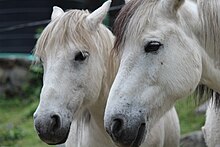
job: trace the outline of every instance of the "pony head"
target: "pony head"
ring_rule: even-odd
[[[40,138],[45,142],[49,144],[57,144],[64,143],[67,139],[72,121],[83,112],[84,109],[89,109],[89,107],[98,101],[99,96],[102,86],[102,80],[105,73],[106,62],[109,48],[112,48],[113,41],[113,36],[107,28],[103,25],[101,23],[107,14],[112,1],[108,1],[91,14],[87,11],[79,10],[71,10],[64,12],[60,7],[54,7],[50,23],[43,31],[36,45],[35,55],[41,59],[44,68],[43,79],[43,85],[40,96],[40,103],[34,115],[34,122],[36,130]]]
[[[115,47],[113,51],[120,57],[120,64],[118,72],[111,89],[107,102],[104,120],[106,129],[112,138],[114,142],[122,146],[139,146],[142,142],[149,134],[150,130],[153,126],[160,118],[164,114],[174,105],[175,101],[192,93],[197,86],[200,80],[202,72],[202,61],[200,52],[200,48],[193,34],[183,26],[180,14],[180,9],[185,1],[183,0],[130,0],[122,9],[116,20],[114,29],[116,37]]]

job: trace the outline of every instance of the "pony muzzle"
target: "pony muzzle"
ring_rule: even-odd
[[[34,122],[35,130],[36,130],[38,135],[41,140],[50,145],[55,145],[65,143],[68,137],[70,129],[71,123],[66,123],[64,124],[60,115],[53,113],[52,114],[45,116],[35,116],[34,118]]]
[[[113,117],[113,119],[109,122],[105,122],[105,127],[107,132],[111,137],[115,144],[122,147],[126,146],[127,147],[138,147],[141,145],[145,138],[146,132],[146,125],[145,120],[141,118],[123,117],[122,115],[118,115],[118,117]]]

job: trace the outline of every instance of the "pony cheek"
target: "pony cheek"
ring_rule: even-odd
[[[170,62],[170,68],[166,67],[164,67],[163,72],[159,75],[159,79],[161,87],[163,87],[168,98],[171,99],[175,100],[180,99],[189,95],[193,93],[195,90],[201,79],[202,67],[201,63],[199,59],[197,60],[198,59],[194,60],[193,64],[190,64],[186,62],[182,63],[178,63],[172,64]],[[180,65],[184,65],[184,67],[182,66]]]
[[[82,90],[73,91],[73,93],[68,96],[65,101],[66,101],[64,105],[62,106],[66,107],[67,111],[71,114],[71,120],[75,118],[78,114],[80,111],[80,109],[85,102],[84,101],[86,96],[84,91],[81,89]]]
[[[103,80],[101,80],[97,79],[101,77],[95,78],[94,76],[94,79],[90,79],[85,87],[87,88],[83,89],[86,91],[84,92],[85,94],[84,104],[88,105],[93,104],[97,101],[101,93],[99,92],[101,91],[103,87],[102,82],[98,82],[101,81]],[[93,82],[94,81],[96,82]]]
[[[77,114],[79,112],[79,108],[80,108],[83,102],[84,101],[72,100],[70,101],[69,102],[66,107],[68,111],[69,111],[71,115],[69,116],[71,116],[71,120],[74,119],[74,118]]]

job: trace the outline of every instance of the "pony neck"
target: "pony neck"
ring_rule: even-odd
[[[110,55],[110,51],[108,55],[109,57],[106,67],[107,67],[106,73],[104,75],[102,83],[102,88],[100,92],[99,97],[95,104],[94,104],[89,108],[88,108],[91,114],[91,116],[93,119],[93,121],[91,121],[91,125],[96,125],[96,127],[98,127],[103,134],[106,134],[106,137],[109,138],[109,137],[106,132],[104,128],[104,113],[107,100],[110,89],[116,75],[117,69],[119,64],[117,59],[113,59],[114,57]],[[96,124],[93,124],[94,123]]]
[[[214,62],[204,50],[202,52],[202,59],[203,65],[202,69],[203,68],[201,80],[200,82],[205,85],[217,92],[220,93],[220,69],[216,66],[215,66]]]
[[[104,112],[108,96],[111,86],[116,75],[117,69],[119,64],[118,60],[115,59],[118,57],[112,56],[111,51],[113,47],[114,43],[114,37],[112,33],[106,27],[102,25],[101,27],[100,34],[104,34],[102,36],[102,42],[98,42],[99,44],[100,49],[99,51],[103,57],[104,65],[104,67],[103,72],[104,70],[102,84],[99,96],[97,101],[93,104],[88,107],[87,108],[91,116],[91,120],[88,125],[92,129],[91,132],[100,131],[97,133],[102,133],[103,137],[103,141],[108,142],[108,144],[110,144],[109,141],[110,141],[109,137],[104,128]]]

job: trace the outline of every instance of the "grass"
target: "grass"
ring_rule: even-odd
[[[38,100],[25,101],[20,99],[8,99],[8,100],[0,98],[0,147],[48,147],[48,145],[47,145],[40,140],[35,131],[33,125],[33,121],[32,116],[38,104]],[[200,115],[199,116],[194,113],[194,112],[196,105],[193,99],[191,98],[187,98],[189,99],[184,99],[179,101],[176,105],[177,111],[180,119],[181,129],[181,133],[183,134],[191,132],[197,130],[199,130],[204,123],[204,116]]]
[[[39,139],[34,129],[32,115],[36,108],[38,104],[38,100],[29,102],[23,101],[19,99],[8,100],[4,99],[0,99],[0,147],[49,147]]]
[[[179,100],[176,104],[176,109],[179,117],[181,129],[181,134],[185,134],[193,131],[200,130],[202,129],[200,128],[204,125],[205,121],[205,115],[201,115],[195,114],[195,110],[198,105],[197,104],[193,98],[194,97],[188,97],[190,98]]]
[[[0,98],[0,147],[48,147],[48,145],[42,142],[37,135],[37,134],[34,129],[33,120],[33,114],[36,109],[38,105],[39,101],[36,97],[39,97],[40,89],[42,81],[42,72],[43,74],[42,67],[39,65],[34,65],[36,66],[31,66],[30,70],[31,74],[30,73],[28,77],[28,82],[23,85],[22,86],[22,91],[23,95],[16,98],[6,97],[5,95],[1,95]]]

